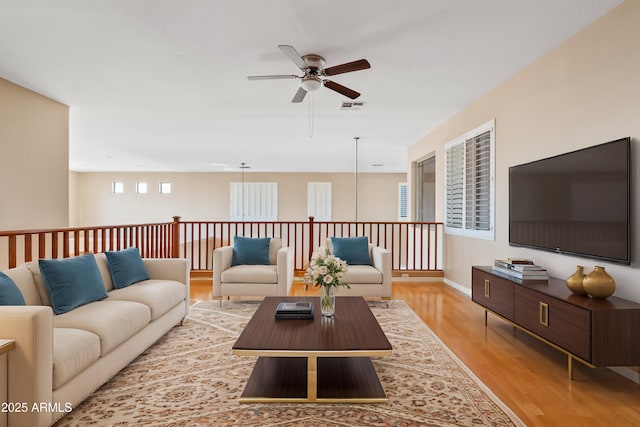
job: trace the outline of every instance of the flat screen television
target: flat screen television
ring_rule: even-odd
[[[509,245],[539,249],[603,260],[616,263],[627,264],[631,263],[630,204],[630,183],[631,179],[630,154],[631,141],[629,137],[509,168]]]

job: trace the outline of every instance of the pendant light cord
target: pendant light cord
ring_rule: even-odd
[[[309,117],[309,134],[310,138],[313,138],[314,124],[314,97],[313,92],[310,92],[309,95],[308,107]]]

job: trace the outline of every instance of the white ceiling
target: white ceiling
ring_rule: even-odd
[[[620,0],[243,0],[0,0],[0,76],[70,106],[70,169],[77,171],[211,171],[236,170],[243,161],[255,171],[313,171],[336,172],[354,170],[354,136],[359,136],[359,171],[404,172],[407,166],[406,147],[512,75],[616,5]],[[341,111],[339,106],[346,98],[324,87],[313,95],[313,134],[310,138],[309,103],[294,104],[290,102],[298,86],[295,80],[248,81],[246,75],[300,74],[294,64],[277,48],[280,43],[294,46],[301,55],[315,53],[325,57],[328,67],[366,57],[372,69],[334,76],[332,80],[362,93],[358,101],[367,102],[362,111]]]

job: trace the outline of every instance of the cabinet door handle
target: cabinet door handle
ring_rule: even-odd
[[[546,327],[548,327],[549,317],[549,312],[548,305],[547,303],[539,302],[539,320],[540,324]]]
[[[490,280],[486,279],[484,281],[484,296],[487,298],[491,297],[490,296]]]

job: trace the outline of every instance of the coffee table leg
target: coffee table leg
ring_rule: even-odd
[[[307,356],[307,397],[308,401],[316,401],[317,397],[317,356]]]

